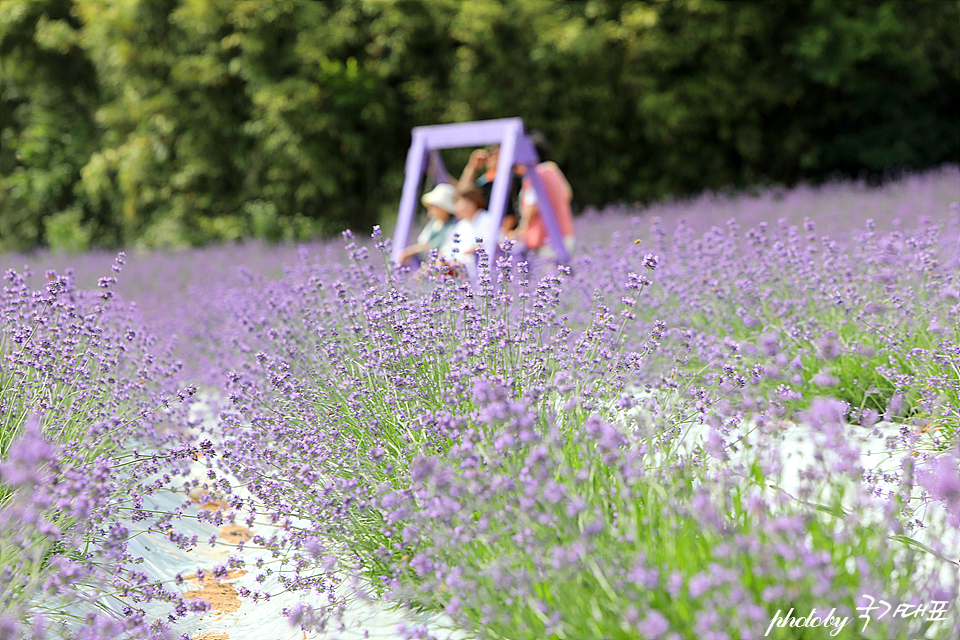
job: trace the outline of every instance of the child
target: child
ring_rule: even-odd
[[[406,248],[401,254],[400,260],[401,264],[408,262],[413,256],[418,256],[421,262],[425,261],[432,250],[441,250],[448,242],[452,236],[457,220],[454,216],[456,204],[456,190],[451,184],[441,183],[420,199],[423,205],[427,207],[427,217],[430,219],[417,238],[417,243]]]
[[[441,258],[448,261],[455,261],[464,265],[471,276],[475,275],[476,269],[476,237],[484,237],[491,218],[485,209],[486,201],[480,189],[473,184],[457,189],[457,197],[455,205],[455,214],[458,220],[449,241],[440,251]],[[454,235],[459,238],[458,244],[453,242]]]

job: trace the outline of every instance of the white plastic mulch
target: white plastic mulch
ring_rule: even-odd
[[[246,564],[246,572],[233,572],[221,580],[206,579],[205,586],[190,578],[177,588],[208,600],[214,605],[210,612],[181,619],[174,628],[177,634],[188,634],[192,640],[318,640],[324,638],[352,638],[393,639],[401,637],[401,627],[425,626],[433,636],[445,640],[459,640],[469,637],[466,633],[452,628],[450,619],[440,614],[426,615],[400,610],[387,603],[354,598],[344,617],[344,626],[324,632],[305,632],[291,626],[279,612],[302,602],[320,608],[327,602],[317,594],[284,592],[274,574],[258,584],[255,564],[259,558],[266,563],[275,562],[270,553],[247,542],[238,554],[236,547],[237,535],[259,534],[269,538],[272,534],[270,525],[256,524],[248,531],[238,521],[239,528],[220,528],[197,520],[195,515],[204,506],[198,503],[177,525],[178,531],[199,537],[198,546],[188,551],[179,549],[160,534],[145,530],[142,523],[127,523],[130,530],[137,533],[131,543],[130,554],[145,557],[144,571],[153,577],[172,582],[176,574],[188,578],[200,570],[211,572],[217,565],[226,565],[229,556],[241,556]],[[796,496],[801,470],[812,463],[818,453],[824,453],[820,434],[810,426],[785,422],[773,432],[767,431],[783,455],[784,467],[776,486]],[[912,451],[891,451],[876,433],[895,436],[901,425],[881,424],[870,429],[848,425],[844,434],[859,446],[862,468],[893,472],[899,470],[903,460],[912,455]],[[938,573],[947,581],[956,579],[957,564],[924,554],[923,573]],[[153,497],[144,508],[167,512],[176,510],[186,497],[182,492]],[[710,428],[686,426],[680,448],[688,451],[707,437]],[[269,600],[256,601],[236,596],[239,587],[274,594]],[[943,509],[933,505],[919,515],[924,522],[933,525],[943,518]],[[757,436],[753,425],[742,425],[734,430],[752,443]],[[960,558],[960,542],[954,537],[947,557]],[[910,535],[925,545],[931,542],[925,528]],[[193,472],[195,478],[206,479],[206,467],[198,461]],[[204,420],[210,425],[216,422],[202,402],[197,410],[206,413]],[[157,605],[148,614],[163,615],[163,605]],[[212,547],[207,541],[215,534],[218,540]]]
[[[177,530],[187,535],[199,535],[198,546],[188,551],[180,549],[159,534],[141,528],[130,544],[130,554],[146,559],[141,569],[152,577],[169,581],[172,589],[174,577],[179,574],[186,579],[178,589],[210,602],[214,608],[205,614],[186,617],[174,626],[177,635],[187,633],[195,640],[301,640],[327,638],[359,638],[394,639],[400,637],[400,626],[425,625],[435,636],[452,640],[467,637],[462,633],[451,631],[447,620],[440,616],[422,617],[396,610],[383,603],[355,600],[344,615],[345,626],[326,633],[306,633],[292,627],[279,612],[302,602],[318,607],[325,605],[325,599],[315,594],[284,592],[274,574],[261,583],[256,582],[258,558],[267,563],[275,562],[270,553],[249,543],[238,553],[236,548],[237,532],[246,530],[243,526],[218,528],[212,524],[186,518],[176,523]],[[226,565],[229,556],[242,557],[248,566],[245,571],[230,572],[226,578],[215,580],[211,575],[215,566]],[[154,497],[148,508],[173,511],[182,503],[182,494]],[[274,594],[269,600],[255,601],[237,596],[236,591],[239,587]],[[248,533],[270,536],[269,526],[255,524]],[[165,605],[157,604],[147,614],[163,615]],[[206,572],[203,586],[195,577],[198,570]],[[212,547],[205,541],[217,534],[217,543]],[[131,533],[138,532],[131,525]]]
[[[211,523],[198,521],[196,515],[202,508],[218,508],[215,502],[198,502],[174,525],[177,531],[188,536],[198,535],[198,545],[188,551],[179,548],[159,533],[148,531],[146,523],[126,523],[132,535],[129,552],[134,557],[141,556],[146,560],[140,569],[155,579],[164,580],[170,589],[177,589],[195,599],[203,599],[212,605],[211,611],[189,615],[172,626],[177,635],[188,634],[191,640],[305,640],[365,638],[394,640],[402,636],[403,628],[425,627],[433,637],[443,640],[459,640],[467,638],[467,634],[452,628],[451,620],[443,614],[420,614],[399,609],[387,602],[378,602],[351,596],[341,624],[323,632],[305,632],[290,625],[281,612],[303,602],[320,610],[327,602],[324,596],[308,592],[285,592],[275,573],[258,583],[256,562],[262,559],[266,566],[277,568],[277,562],[269,552],[247,540],[239,553],[236,544],[239,539],[259,534],[269,539],[277,529],[269,525],[256,523],[248,529],[239,515],[236,523],[219,528]],[[182,492],[156,495],[145,501],[144,508],[164,512],[174,512],[189,497]],[[232,571],[220,580],[212,578],[213,568],[227,565],[230,556],[243,558],[246,570]],[[208,427],[217,423],[208,404],[201,401],[193,409]],[[194,463],[188,479],[206,480],[206,467],[202,461]],[[255,592],[272,594],[269,600],[238,597],[237,590],[242,587]],[[155,617],[165,615],[169,605],[158,603],[147,607],[146,614]],[[206,573],[202,585],[196,577],[198,569]],[[178,574],[186,580],[177,587],[174,579]],[[241,487],[232,490],[243,498],[247,497]],[[213,547],[208,543],[212,536],[218,536]]]

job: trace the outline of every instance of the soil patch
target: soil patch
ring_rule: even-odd
[[[221,500],[215,501],[209,501],[202,504],[201,507],[202,509],[210,511],[225,511],[229,509],[229,505],[225,502]]]
[[[212,511],[227,511],[231,506],[220,496],[208,489],[198,487],[189,491],[188,496],[192,501],[199,504],[201,509]]]
[[[194,574],[183,578],[188,581],[201,584],[201,588],[183,593],[184,598],[203,600],[211,606],[211,612],[217,614],[231,613],[237,611],[241,604],[237,592],[231,584],[218,580],[210,574],[204,575],[202,582],[197,580],[197,576]],[[228,574],[227,579],[234,579],[244,575],[247,571],[233,571]]]
[[[246,542],[252,538],[252,534],[249,529],[241,525],[231,524],[220,527],[219,534],[220,538],[234,543],[243,541]]]
[[[226,578],[228,580],[234,580],[241,577],[247,573],[247,571],[242,569],[228,570]],[[184,581],[194,584],[199,584],[199,580],[196,574],[190,574],[183,577]],[[204,585],[211,581],[215,581],[218,580],[211,575],[213,574],[205,574],[204,579]]]

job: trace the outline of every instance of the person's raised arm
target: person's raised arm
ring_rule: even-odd
[[[471,154],[467,164],[464,168],[457,186],[458,189],[463,190],[468,188],[474,185],[478,175],[484,169],[488,154],[486,150],[482,149],[475,149]]]

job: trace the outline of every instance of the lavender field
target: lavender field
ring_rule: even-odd
[[[960,168],[953,166],[871,188],[857,182],[701,198],[643,209],[614,207],[578,218],[578,251],[568,266],[496,254],[488,276],[473,284],[439,272],[416,275],[388,264],[389,240],[378,230],[300,247],[241,244],[167,253],[0,256],[4,277],[0,342],[0,638],[188,638],[196,640],[369,637],[531,639],[952,639],[960,635]]]

